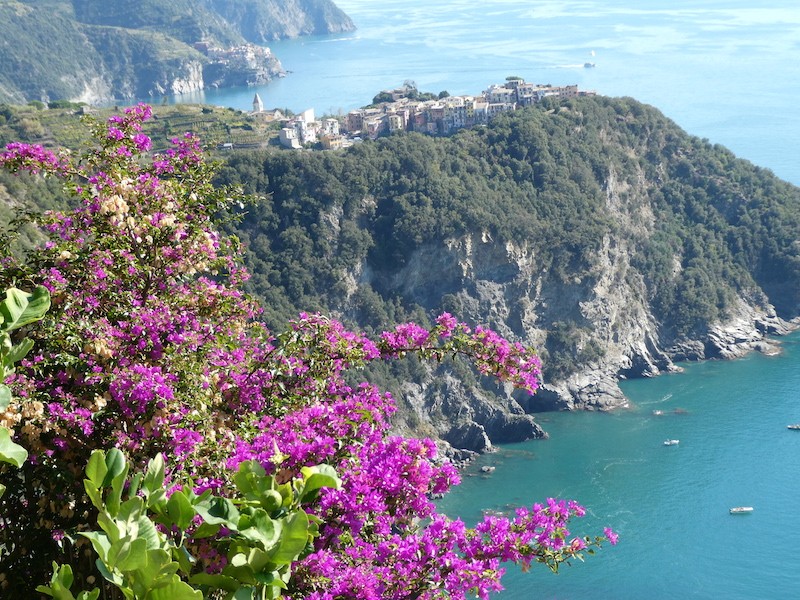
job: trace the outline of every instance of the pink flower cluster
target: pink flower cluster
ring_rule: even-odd
[[[35,173],[59,174],[64,172],[68,165],[64,158],[38,144],[29,144],[17,142],[13,142],[6,145],[5,151],[0,152],[0,165],[11,169]]]

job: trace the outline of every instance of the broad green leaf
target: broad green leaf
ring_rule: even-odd
[[[234,476],[234,483],[243,495],[251,499],[258,499],[262,488],[259,484],[264,477],[266,477],[266,471],[257,461],[249,460],[241,463],[237,472]]]
[[[117,515],[121,502],[121,497],[125,487],[125,483],[129,467],[122,453],[116,449],[112,448],[106,458],[107,465],[109,466],[109,472],[106,476],[107,480],[112,473],[116,473],[110,481],[111,491],[108,495],[106,502],[107,509],[111,515]],[[118,454],[113,455],[111,464],[109,464],[109,458],[115,450]]]
[[[90,540],[95,551],[101,561],[105,561],[111,546],[111,543],[106,534],[99,532],[78,532],[78,534]]]
[[[8,367],[22,360],[34,346],[33,341],[28,338],[24,338],[14,345],[13,345],[9,351],[5,353],[4,362]]]
[[[227,498],[214,497],[210,501],[198,503],[195,508],[206,523],[213,525],[223,525],[234,531],[238,531],[239,527],[240,516],[239,512],[233,503]]]
[[[101,493],[97,487],[88,479],[83,480],[85,490],[91,501],[94,507],[100,510],[104,510],[104,507]]]
[[[140,538],[132,539],[128,536],[112,544],[109,549],[106,561],[107,566],[111,569],[115,569],[123,572],[132,571],[145,567],[147,563],[147,554],[146,541]]]
[[[326,487],[337,489],[341,488],[341,481],[333,468],[329,465],[320,465],[312,467],[303,467],[301,470],[305,481],[301,498],[301,502],[307,502],[313,500],[316,496],[319,489]]]
[[[50,296],[48,290],[42,286],[38,286],[31,294],[15,288],[6,289],[6,299],[0,303],[0,315],[4,318],[0,326],[4,331],[10,331],[41,319],[50,307]]]
[[[127,525],[123,522],[119,522],[110,516],[107,511],[101,508],[97,517],[98,524],[107,537],[110,545],[116,542],[127,535]]]
[[[132,591],[124,585],[124,580],[121,575],[110,570],[102,560],[99,557],[95,562],[96,567],[103,577],[118,587],[123,594],[128,598],[132,597]]]
[[[172,560],[170,555],[165,549],[151,549],[146,552],[147,559],[146,564],[137,570],[133,579],[133,588],[138,597],[142,597],[151,589],[157,587],[161,583],[166,583],[177,572],[178,564]]]
[[[3,383],[0,383],[0,410],[5,411],[9,405],[11,401],[12,397],[11,391],[9,387]]]
[[[105,454],[105,463],[107,470],[104,479],[102,483],[102,487],[107,487],[111,486],[113,480],[121,473],[125,470],[126,462],[124,455],[118,448],[112,448]]]
[[[269,553],[271,560],[279,565],[289,564],[296,560],[299,555],[305,548],[308,542],[309,519],[303,510],[298,510],[282,520],[282,531],[280,537],[280,542],[276,549]]]
[[[147,593],[143,600],[203,600],[202,592],[193,588],[185,582],[181,581],[177,575],[174,575],[167,584],[154,589]]]
[[[147,543],[143,538],[138,538],[131,541],[127,549],[127,553],[123,556],[121,552],[117,557],[116,568],[124,572],[133,571],[144,568],[147,563]]]
[[[196,513],[194,508],[186,496],[182,491],[179,490],[174,492],[167,502],[167,513],[171,522],[178,527],[181,531],[185,531],[191,524]]]
[[[138,538],[146,541],[148,550],[155,550],[163,547],[163,538],[161,533],[157,529],[155,525],[146,515],[142,515],[137,521],[138,529]]]
[[[0,484],[0,498],[3,496],[7,488],[4,484]]]
[[[163,456],[160,452],[152,459],[148,463],[147,469],[142,482],[142,491],[146,497],[160,489],[163,485],[165,476],[165,465]]]
[[[0,426],[0,462],[8,463],[18,468],[22,466],[26,460],[28,456],[27,450],[12,440],[10,430],[4,426]]]
[[[189,581],[191,584],[205,586],[216,589],[221,589],[229,592],[233,592],[240,588],[240,582],[234,578],[219,574],[200,573],[190,577]]]
[[[116,517],[118,519],[125,522],[138,521],[144,513],[144,501],[142,497],[134,496],[129,498],[121,504]]]
[[[138,493],[142,480],[143,474],[137,471],[131,478],[128,488],[128,497],[135,497]]]
[[[240,534],[247,539],[260,543],[265,551],[269,551],[283,538],[281,521],[275,521],[262,509],[256,509],[249,518],[249,526],[240,530]]]
[[[248,586],[239,588],[230,598],[230,600],[251,600],[256,597],[256,589]]]
[[[194,539],[200,539],[216,535],[219,531],[221,526],[218,524],[212,524],[203,522],[200,526],[196,528],[191,537]]]
[[[262,550],[256,547],[250,547],[239,540],[228,554],[232,557],[229,565],[223,569],[223,574],[236,578],[243,582],[256,583],[256,581],[253,577],[254,573],[266,570],[271,564],[270,557]]]
[[[270,513],[277,511],[283,504],[284,499],[278,491],[270,489],[262,492],[260,502],[263,509]]]
[[[86,475],[93,486],[97,489],[101,489],[107,473],[108,471],[106,464],[104,451],[98,449],[92,452],[86,468]]]

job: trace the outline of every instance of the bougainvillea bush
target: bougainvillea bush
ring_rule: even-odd
[[[455,353],[471,358],[478,370],[533,392],[538,385],[540,364],[535,353],[480,327],[473,329],[444,313],[428,329],[408,322],[372,341],[321,315],[302,314],[282,333],[274,335],[258,322],[259,306],[240,289],[247,276],[234,238],[220,235],[216,222],[238,195],[212,185],[214,171],[192,134],[172,141],[172,148],[155,154],[141,127],[151,109],[142,104],[102,123],[90,123],[97,146],[81,158],[24,144],[10,144],[0,156],[5,168],[61,178],[78,205],[73,211],[44,214],[38,223],[48,242],[18,259],[4,240],[0,289],[48,289],[52,305],[43,320],[20,329],[35,345],[5,382],[12,393],[0,420],[29,455],[23,465],[0,465],[0,574],[3,597],[34,597],[35,591],[55,597],[191,598],[195,597],[329,599],[485,597],[501,587],[502,563],[557,565],[617,536],[609,530],[596,537],[573,537],[567,529],[569,519],[584,513],[577,503],[552,500],[518,510],[515,519],[488,516],[473,529],[437,513],[432,499],[458,482],[457,470],[439,457],[432,441],[391,436],[392,398],[367,383],[351,387],[348,374],[370,362],[411,354],[433,361]]]

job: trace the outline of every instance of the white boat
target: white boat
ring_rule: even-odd
[[[739,506],[741,507],[736,507],[730,508],[730,514],[747,514],[753,512],[753,507],[747,506]]]
[[[788,429],[793,430],[800,430],[800,424],[791,424],[787,426]]]
[[[668,439],[662,443],[666,446],[672,446],[677,445],[679,444],[679,440],[675,439]]]
[[[495,469],[497,467],[485,465],[483,466],[482,466],[480,470],[484,473],[492,473]]]

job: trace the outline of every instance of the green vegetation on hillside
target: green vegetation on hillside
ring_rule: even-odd
[[[271,198],[248,209],[240,232],[249,249],[254,288],[265,300],[273,320],[283,320],[299,308],[346,307],[343,274],[365,263],[375,277],[354,296],[353,318],[357,321],[391,319],[392,305],[438,309],[442,297],[400,297],[389,281],[419,247],[471,232],[487,231],[498,244],[507,240],[532,246],[538,269],[563,282],[590,274],[605,236],[625,236],[611,201],[608,183],[612,177],[623,196],[637,193],[631,186],[642,183],[635,201],[653,212],[652,230],[639,232],[633,262],[646,282],[654,309],[675,334],[698,334],[708,322],[723,316],[734,294],[768,298],[784,316],[796,316],[800,297],[800,253],[796,243],[800,221],[797,189],[721,148],[685,134],[656,110],[629,99],[588,98],[572,100],[556,110],[537,107],[498,117],[488,127],[462,131],[443,140],[412,133],[366,143],[342,153],[280,153],[237,155],[228,162],[226,181],[242,183],[250,192]]]
[[[425,285],[410,286],[398,279],[423,248],[440,248],[446,239],[470,235],[485,236],[500,247],[507,242],[526,248],[542,281],[566,295],[596,279],[604,245],[625,242],[632,267],[625,276],[631,281],[644,281],[650,310],[658,320],[662,342],[702,336],[708,324],[729,314],[736,296],[757,304],[772,303],[782,317],[796,317],[800,303],[800,206],[798,189],[721,148],[686,134],[655,109],[632,100],[595,97],[548,103],[497,117],[489,126],[462,131],[446,139],[404,133],[360,144],[344,152],[289,152],[275,149],[227,154],[221,181],[237,184],[261,200],[241,209],[243,220],[235,230],[247,247],[252,289],[263,301],[267,323],[278,328],[300,311],[335,311],[354,325],[374,331],[389,323],[411,318],[421,321],[441,309],[464,315],[463,290],[471,285],[455,268]],[[536,325],[548,332],[544,349],[549,377],[559,378],[602,355],[603,349],[590,342],[593,325],[577,311],[543,317]],[[214,144],[259,126],[234,111],[194,107],[160,107],[152,131],[156,149],[189,128]],[[57,126],[56,111],[28,110],[0,111],[0,143],[12,140],[31,129],[64,143],[75,123]],[[511,281],[515,272],[486,274],[496,282]]]

